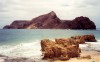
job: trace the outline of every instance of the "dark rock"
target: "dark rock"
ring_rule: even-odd
[[[78,43],[81,44],[85,43],[86,41],[89,42],[96,42],[95,36],[91,34],[92,35],[88,35],[78,36],[70,37],[73,39]]]
[[[93,35],[85,35],[82,37],[86,40],[84,41],[91,42],[96,42],[95,36]]]
[[[63,22],[58,26],[57,27],[57,28],[68,29],[96,29],[96,27],[94,23],[95,22],[93,22],[87,17],[79,16],[81,17],[77,17],[73,20],[64,20],[64,22]]]
[[[27,28],[27,26],[29,23],[29,21],[23,20],[15,20],[15,21],[10,24],[11,25],[7,25],[2,29],[24,29],[26,26]]]
[[[75,18],[74,20],[61,20],[59,19],[54,11],[51,12],[47,14],[42,15],[32,19],[33,20],[27,21],[20,20],[16,21],[15,21],[10,25],[5,26],[4,29],[96,29],[96,27],[94,23],[95,22],[93,22],[87,17],[83,17],[83,16]]]
[[[2,28],[4,29],[14,29],[12,26],[8,25],[7,25]]]

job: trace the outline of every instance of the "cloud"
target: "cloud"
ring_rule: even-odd
[[[100,4],[99,0],[85,0],[85,3],[89,5],[95,6]]]
[[[31,19],[40,15],[43,14],[47,13],[51,11],[55,11],[57,13],[58,17],[60,17],[62,19],[72,19],[78,16],[83,16],[81,15],[89,17],[94,20],[97,20],[95,21],[97,24],[99,19],[100,21],[100,18],[98,17],[100,13],[99,10],[100,12],[100,0],[0,0],[0,23],[1,21],[3,26],[6,25],[7,22],[10,23],[14,20],[19,19]]]
[[[63,6],[66,5],[64,6],[68,5],[74,7],[82,8],[83,7],[95,6],[99,6],[100,5],[100,1],[98,0],[66,0],[69,2],[65,2],[64,1]]]

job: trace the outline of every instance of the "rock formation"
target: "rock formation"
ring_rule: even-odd
[[[80,52],[79,46],[75,45],[76,44],[71,45],[70,42],[68,45],[70,46],[66,46],[67,44],[67,42],[64,43],[66,44],[60,44],[56,42],[52,41],[48,39],[43,39],[45,40],[41,40],[41,45],[42,51],[44,56],[43,59],[56,59],[54,58],[62,60],[67,60],[73,57],[79,57],[81,50]],[[66,40],[65,39],[65,41],[66,41]]]
[[[85,41],[90,42],[96,42],[95,36],[91,34],[92,35],[88,35],[78,36],[71,36],[73,37],[70,37],[76,41],[81,44],[81,43],[85,43]]]
[[[87,17],[79,16],[81,17],[76,17],[75,19],[71,20],[61,20],[57,17],[56,13],[52,11],[53,12],[51,12],[47,14],[42,15],[32,19],[33,20],[27,21],[20,20],[14,21],[11,25],[7,25],[3,28],[6,29],[96,29],[96,27],[94,23],[95,22],[93,22]]]
[[[49,40],[50,39],[45,39],[41,40],[41,49],[44,57],[42,58],[45,59],[54,59],[67,60],[74,57],[79,57],[81,52],[81,49],[79,48],[79,44],[84,43],[86,42],[84,41],[88,41],[95,42],[96,41],[94,35],[84,35],[82,36],[76,36],[69,38],[64,39],[60,38],[61,39],[55,39],[55,41]]]

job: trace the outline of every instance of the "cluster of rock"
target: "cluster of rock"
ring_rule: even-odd
[[[38,17],[34,18],[33,19],[28,21],[26,20],[16,20],[12,23],[10,24],[12,25],[7,25],[2,28],[4,29],[96,29],[96,27],[94,23],[95,22],[93,22],[87,17],[82,17],[84,16],[78,17],[74,18],[76,19],[70,20],[61,20],[57,17],[55,12],[51,11],[53,12],[51,12],[47,14],[42,15]]]
[[[91,42],[96,42],[95,36],[91,34],[92,35],[88,35],[78,36],[74,36],[70,37],[75,40],[77,41],[75,42],[79,42],[77,43],[82,44],[86,42],[84,41]]]
[[[55,41],[49,40],[50,39],[45,39],[41,40],[41,45],[43,56],[44,56],[43,59],[54,59],[67,60],[74,57],[80,57],[81,49],[79,48],[79,44],[84,43],[86,42],[84,41],[96,42],[94,35],[85,35],[81,36],[75,36],[70,38],[62,39],[55,39]]]

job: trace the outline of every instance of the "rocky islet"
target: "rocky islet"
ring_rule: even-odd
[[[54,11],[50,11],[52,12],[43,15],[37,16],[39,17],[34,18],[31,20],[16,20],[9,25],[4,26],[3,29],[96,29],[96,26],[94,22],[92,21],[87,17],[79,16],[81,17],[76,17],[75,19],[71,20],[61,20],[61,19],[57,17],[56,13]]]

